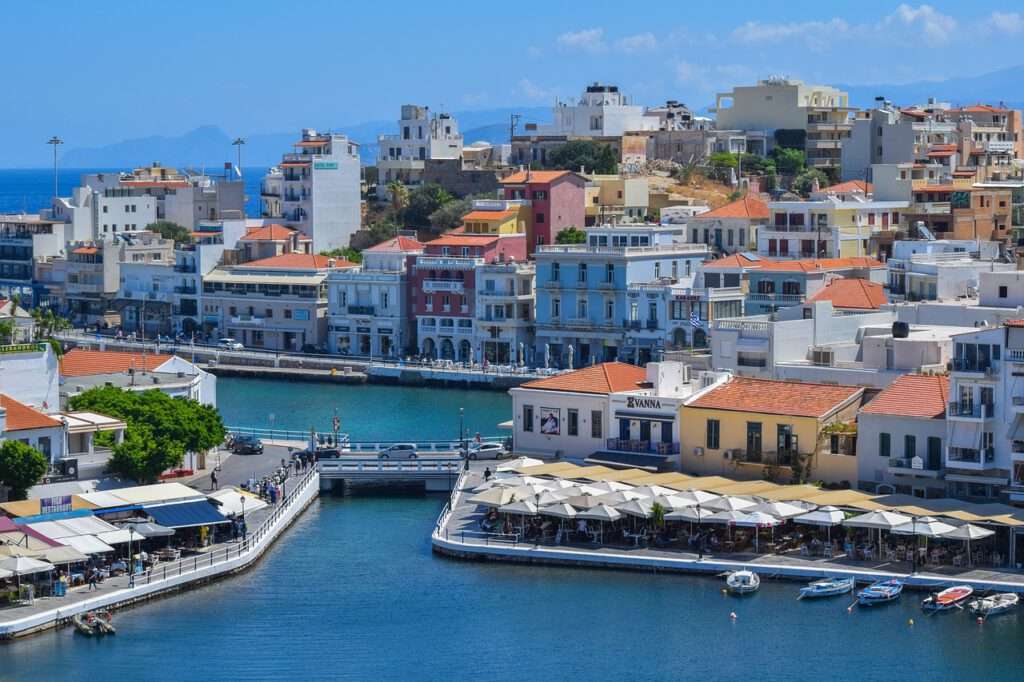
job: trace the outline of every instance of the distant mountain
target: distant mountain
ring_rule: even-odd
[[[233,138],[216,126],[204,125],[180,136],[153,136],[128,140],[93,148],[73,148],[61,156],[61,166],[69,168],[105,168],[143,166],[157,161],[165,165],[195,168],[220,168],[224,162],[236,160],[236,152],[231,143]],[[550,108],[524,107],[476,111],[454,112],[467,142],[484,141],[499,143],[508,141],[510,114],[522,114],[519,130],[525,122],[550,122]],[[242,152],[245,167],[272,165],[280,161],[281,154],[289,151],[298,135],[297,131],[290,133],[248,134]],[[334,128],[360,144],[360,156],[364,164],[372,164],[376,158],[378,135],[398,132],[394,119],[358,123]]]
[[[1024,66],[1014,66],[977,76],[952,78],[938,81],[924,81],[893,85],[842,85],[836,86],[849,93],[851,105],[863,108],[873,106],[878,95],[900,105],[906,106],[926,103],[929,97],[956,105],[979,103],[997,104],[1001,101],[1014,108],[1024,108],[1024,101],[1020,98],[1024,89]]]

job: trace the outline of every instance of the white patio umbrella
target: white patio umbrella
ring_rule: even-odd
[[[549,490],[547,486],[536,484],[528,484],[511,488],[510,490],[516,499],[534,499],[536,495],[540,494]]]
[[[68,564],[87,560],[88,556],[73,547],[61,545],[61,546],[52,547],[42,553],[41,558],[53,564]]]
[[[598,497],[601,503],[611,506],[615,506],[632,500],[647,499],[642,495],[637,494],[630,490],[626,490],[603,494]]]
[[[598,496],[590,495],[579,495],[567,498],[565,502],[580,510],[585,510],[594,508],[599,506],[602,504]]]
[[[534,501],[538,506],[545,506],[561,502],[570,497],[561,491],[554,491],[546,490],[535,496]]]
[[[843,526],[854,527],[878,530],[878,547],[880,552],[882,545],[882,530],[891,531],[895,528],[912,522],[912,517],[887,510],[878,510],[843,520]]]
[[[716,494],[700,490],[686,490],[674,493],[675,496],[684,498],[685,499],[691,499],[695,505],[697,504],[704,505],[708,503],[719,499],[721,497]]]
[[[24,575],[29,575],[53,570],[54,566],[50,563],[29,557],[12,557],[14,556],[0,560],[0,570],[5,570],[16,576],[19,587],[20,585],[20,577]]]
[[[767,501],[758,504],[749,510],[751,513],[760,512],[782,519],[789,519],[797,517],[807,513],[807,510],[801,507],[781,501]]]
[[[831,545],[831,527],[836,526],[841,524],[845,518],[845,513],[838,508],[833,506],[825,506],[792,519],[794,523],[805,525],[823,526],[827,528],[827,533],[828,541]]]
[[[741,511],[750,509],[756,506],[755,502],[743,498],[732,496],[724,496],[701,504],[709,509],[717,511]]]
[[[742,527],[753,527],[755,530],[755,553],[759,552],[759,529],[771,527],[773,529],[784,522],[778,518],[766,513],[758,511],[754,511],[745,514],[743,518],[738,519],[732,524]]]
[[[495,471],[500,472],[512,471],[518,469],[533,466],[538,466],[544,464],[543,460],[522,456],[505,462],[496,466]]]
[[[965,523],[951,531],[942,535],[942,539],[961,539],[966,541],[966,548],[969,564],[971,561],[970,544],[971,540],[980,540],[994,535],[995,531],[983,528],[969,523]],[[0,567],[2,567],[2,562],[0,562]]]
[[[624,514],[635,517],[647,519],[653,517],[653,501],[649,498],[632,500],[616,505],[615,508]]]
[[[0,557],[37,557],[41,555],[44,550],[40,549],[33,549],[19,545],[0,543]]]
[[[575,508],[569,504],[564,502],[560,502],[552,505],[540,507],[538,510],[538,514],[546,516],[550,516],[562,519],[574,519],[578,514]]]
[[[688,507],[695,506],[696,502],[691,499],[680,495],[673,494],[669,495],[659,495],[654,498],[652,502],[659,504],[667,510],[676,510]]]
[[[608,493],[620,491],[630,490],[634,487],[627,484],[615,481],[600,481],[589,484],[588,485],[596,490],[599,490],[603,492]]]
[[[699,508],[695,506],[688,506],[668,512],[664,517],[666,521],[686,521],[692,523],[701,523],[707,520],[714,512],[703,507]]]
[[[522,515],[523,516],[532,516],[537,514],[538,508],[532,500],[519,500],[499,507],[498,511],[502,513]]]
[[[678,492],[676,490],[656,485],[646,485],[633,488],[633,492],[639,494],[652,498],[659,496],[669,496],[674,495]]]
[[[605,522],[613,522],[620,519],[622,515],[618,510],[605,504],[600,504],[592,508],[577,513],[577,518],[581,518],[589,520],[595,520]]]
[[[892,533],[907,535],[915,535],[928,538],[932,538],[939,537],[956,530],[956,527],[932,517],[921,517],[910,521],[912,522],[892,529]]]
[[[563,490],[577,487],[578,486],[571,481],[563,479],[551,479],[549,482],[552,490]]]
[[[747,513],[739,510],[723,510],[715,512],[702,519],[705,522],[733,525],[739,520],[745,519],[748,515]]]
[[[467,500],[469,503],[477,505],[497,508],[512,502],[515,497],[511,489],[500,487],[495,487],[477,494]]]
[[[11,571],[4,569],[0,569],[0,578],[6,578],[10,577],[14,575]]]

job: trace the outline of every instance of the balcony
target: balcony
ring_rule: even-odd
[[[955,358],[952,362],[952,370],[958,372],[982,374],[989,377],[994,377],[998,375],[999,369],[998,361],[980,362],[974,359],[960,358]]]
[[[1014,141],[996,140],[989,140],[979,144],[980,148],[989,153],[999,153],[1012,154],[1014,151]]]
[[[935,478],[939,476],[941,467],[930,467],[926,461],[919,457],[907,458],[903,458],[891,457],[888,463],[888,472],[893,475],[916,476]]]
[[[251,315],[239,315],[230,317],[230,324],[237,325],[244,325],[261,326],[265,323],[265,318]]]
[[[642,326],[642,322],[639,320],[623,320],[623,328],[630,330],[640,330]]]
[[[911,205],[911,212],[922,214],[937,215],[946,215],[950,213],[952,205],[948,202],[918,202]]]
[[[799,456],[798,452],[794,450],[768,451],[758,451],[739,449],[731,450],[733,461],[739,464],[751,464],[767,466],[775,466],[790,467]]]
[[[195,274],[197,270],[195,263],[177,263],[174,267],[174,271],[178,273],[189,274]]]
[[[979,420],[991,419],[994,415],[994,405],[990,404],[967,402],[949,402],[947,415],[951,418]]]
[[[628,452],[663,455],[671,455],[680,453],[680,443],[676,442],[655,442],[638,440],[609,438],[606,442],[606,448],[611,451],[622,452]]]
[[[947,452],[947,462],[949,466],[958,467],[983,468],[994,461],[994,447],[989,447],[980,449],[948,447]]]
[[[348,305],[347,310],[348,314],[353,315],[371,316],[375,315],[375,306],[369,305]]]
[[[197,295],[198,289],[195,287],[176,286],[173,290],[175,294],[190,295]]]
[[[749,293],[748,298],[751,302],[772,303],[787,305],[796,305],[803,302],[804,296],[800,294],[754,293]]]
[[[646,321],[646,330],[657,330],[659,327],[659,321],[656,319],[650,319]]]
[[[1005,349],[1006,360],[1007,359],[1012,362],[1019,363],[1024,363],[1024,349]]]
[[[463,293],[465,289],[463,281],[454,280],[424,280],[422,284],[422,290],[425,292],[446,292]]]

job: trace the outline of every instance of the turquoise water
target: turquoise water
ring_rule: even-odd
[[[335,408],[341,420],[341,431],[349,433],[354,440],[399,440],[456,439],[459,431],[459,408],[465,409],[465,426],[469,434],[502,435],[496,425],[511,418],[511,398],[506,392],[371,385],[346,386],[321,383],[229,378],[222,378],[217,381],[218,405],[226,424],[236,426],[271,427],[293,430],[307,430],[312,426],[318,430],[329,431]]]
[[[0,646],[0,680],[145,680],[187,682],[213,680],[446,680],[476,678],[494,680],[726,680],[761,681],[876,680],[1021,680],[1024,612],[998,617],[981,626],[961,612],[926,617],[917,606],[920,594],[906,593],[901,603],[847,613],[848,597],[797,603],[798,584],[765,581],[759,593],[741,600],[723,595],[719,578],[464,562],[433,556],[428,539],[443,502],[440,496],[383,497],[324,497],[317,500],[257,566],[239,576],[117,613],[118,636],[104,639],[84,638],[67,629]],[[337,404],[346,428],[361,439],[413,430],[422,437],[451,437],[460,404],[466,408],[468,425],[479,429],[507,418],[507,394],[372,386],[349,387],[226,379],[217,382],[227,419],[254,418],[272,409],[280,422],[300,429],[308,419],[329,418]]]

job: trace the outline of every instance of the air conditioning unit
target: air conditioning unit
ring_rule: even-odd
[[[734,456],[734,451],[732,450],[727,450],[729,449],[723,451],[723,459],[726,460],[732,460]]]
[[[986,377],[993,377],[997,376],[998,372],[996,368],[990,366],[985,368],[985,372],[984,373]]]
[[[701,457],[705,456],[704,455],[704,448],[702,447],[695,447],[694,446],[693,451],[694,456]]]

